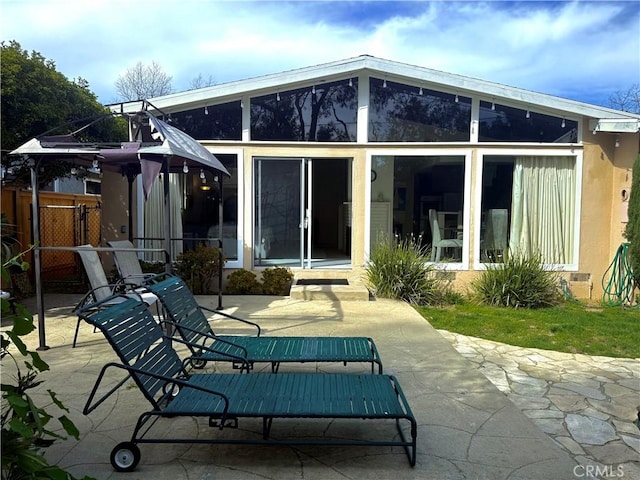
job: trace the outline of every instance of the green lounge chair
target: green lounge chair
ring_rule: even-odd
[[[140,414],[130,440],[117,444],[109,454],[112,465],[116,471],[133,471],[140,461],[141,455],[138,443],[228,443],[239,444],[369,446],[403,447],[411,465],[415,466],[417,424],[397,379],[390,375],[289,373],[207,373],[189,374],[172,345],[176,340],[166,336],[143,302],[129,297],[119,297],[117,302],[107,299],[79,312],[83,319],[103,332],[120,361],[104,365],[82,411],[87,416],[131,378],[151,405],[151,409]],[[325,419],[335,425],[348,424],[351,438],[310,438],[306,436],[282,437],[280,432],[277,439],[271,436],[272,427],[294,421],[304,425],[304,419]],[[193,438],[187,433],[177,438],[167,438],[165,428],[158,429],[158,436],[154,436],[156,422],[168,422],[178,416],[205,417],[213,431],[203,436],[195,428]],[[250,433],[240,438],[236,435],[225,438],[225,430],[238,428],[240,419],[252,424],[252,419],[262,419],[262,437],[256,437]],[[113,368],[124,370],[124,378],[113,387],[100,386],[106,371]],[[368,425],[372,421],[395,424],[384,438],[373,437]],[[108,385],[112,384],[113,376],[109,374]]]
[[[144,285],[151,292],[157,296],[163,306],[167,318],[175,327],[178,334],[190,344],[209,347],[201,352],[198,347],[191,350],[193,367],[202,368],[208,361],[232,361],[235,367],[242,366],[233,361],[234,357],[242,357],[246,359],[251,369],[255,363],[271,363],[273,373],[277,372],[281,363],[290,362],[298,363],[311,362],[341,362],[345,364],[352,362],[370,363],[372,374],[377,364],[378,373],[383,373],[383,366],[374,341],[366,337],[261,336],[261,330],[259,325],[221,311],[200,306],[185,283],[179,277],[167,274],[160,274],[146,281]],[[242,323],[255,329],[255,335],[216,335],[203,311],[207,311]]]

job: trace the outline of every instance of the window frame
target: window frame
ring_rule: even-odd
[[[573,146],[562,148],[529,149],[525,148],[514,149],[510,148],[480,148],[476,150],[476,161],[474,173],[474,197],[473,202],[475,207],[473,219],[474,228],[473,243],[473,269],[481,271],[487,269],[487,264],[480,261],[480,230],[482,210],[482,188],[485,157],[494,156],[510,157],[515,156],[575,157],[576,199],[574,225],[573,251],[574,258],[570,263],[560,264],[543,264],[543,268],[549,270],[568,271],[566,272],[578,271],[580,252],[580,227],[582,195],[583,149],[578,149]]]
[[[369,261],[371,249],[370,233],[371,227],[371,184],[373,157],[382,156],[404,156],[408,157],[417,156],[458,156],[463,157],[464,165],[463,207],[463,234],[462,257],[461,262],[450,263],[438,262],[426,262],[440,270],[464,271],[469,270],[470,260],[470,244],[469,240],[471,224],[472,173],[473,153],[474,149],[469,147],[455,147],[453,148],[430,148],[408,149],[370,148],[366,149],[365,174],[365,187],[364,198],[365,204],[364,227],[364,252],[365,266]]]

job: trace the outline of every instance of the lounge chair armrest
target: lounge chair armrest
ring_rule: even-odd
[[[192,332],[209,339],[232,346],[240,350],[244,353],[244,356],[236,355],[219,351],[203,344],[190,342],[179,337],[167,337],[171,340],[194,348],[195,349],[205,350],[218,355],[223,355],[242,363],[246,366],[242,368],[249,367],[248,358],[248,353],[245,347],[236,344],[232,342],[207,333],[184,326],[168,320],[161,320],[160,324],[165,324],[174,328],[178,328]]]
[[[187,380],[158,374],[131,366],[110,362],[103,367],[93,388],[83,410],[83,414],[87,415],[101,404],[129,378],[131,377],[132,373],[136,373],[150,377],[156,378],[164,381],[168,384],[178,385],[185,388],[190,388],[221,397],[225,403],[225,407],[222,415],[223,419],[228,410],[229,402],[228,397],[222,393],[202,386],[190,384]],[[128,375],[99,399],[95,403],[91,404],[104,374],[109,367],[115,367],[127,371]],[[153,408],[157,408],[156,404]]]
[[[76,305],[72,311],[77,314],[81,310],[85,310],[90,309],[91,305],[97,303],[95,292],[101,289],[107,288],[110,290],[109,297],[118,293],[118,289],[122,289],[124,286],[127,293],[135,293],[141,300],[142,298],[139,292],[134,291],[136,287],[140,289],[139,285],[123,283],[117,283],[113,284],[106,284],[93,289],[86,293]],[[130,290],[125,288],[130,286]]]
[[[216,309],[213,309],[199,305],[200,309],[213,313],[218,314],[226,318],[237,321],[254,327],[258,330],[256,336],[259,337],[261,333],[261,328],[258,324],[236,316],[228,313],[226,313]]]

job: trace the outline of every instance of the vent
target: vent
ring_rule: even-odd
[[[589,273],[574,273],[570,274],[570,281],[573,282],[587,282],[591,279],[591,274]]]

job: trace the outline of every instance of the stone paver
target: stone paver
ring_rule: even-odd
[[[526,348],[519,348],[490,341],[439,330],[446,339],[499,389],[544,432],[571,455],[584,468],[576,472],[578,477],[581,473],[592,473],[592,478],[611,478],[640,479],[640,430],[638,418],[640,407],[640,359],[624,359],[555,352]]]

